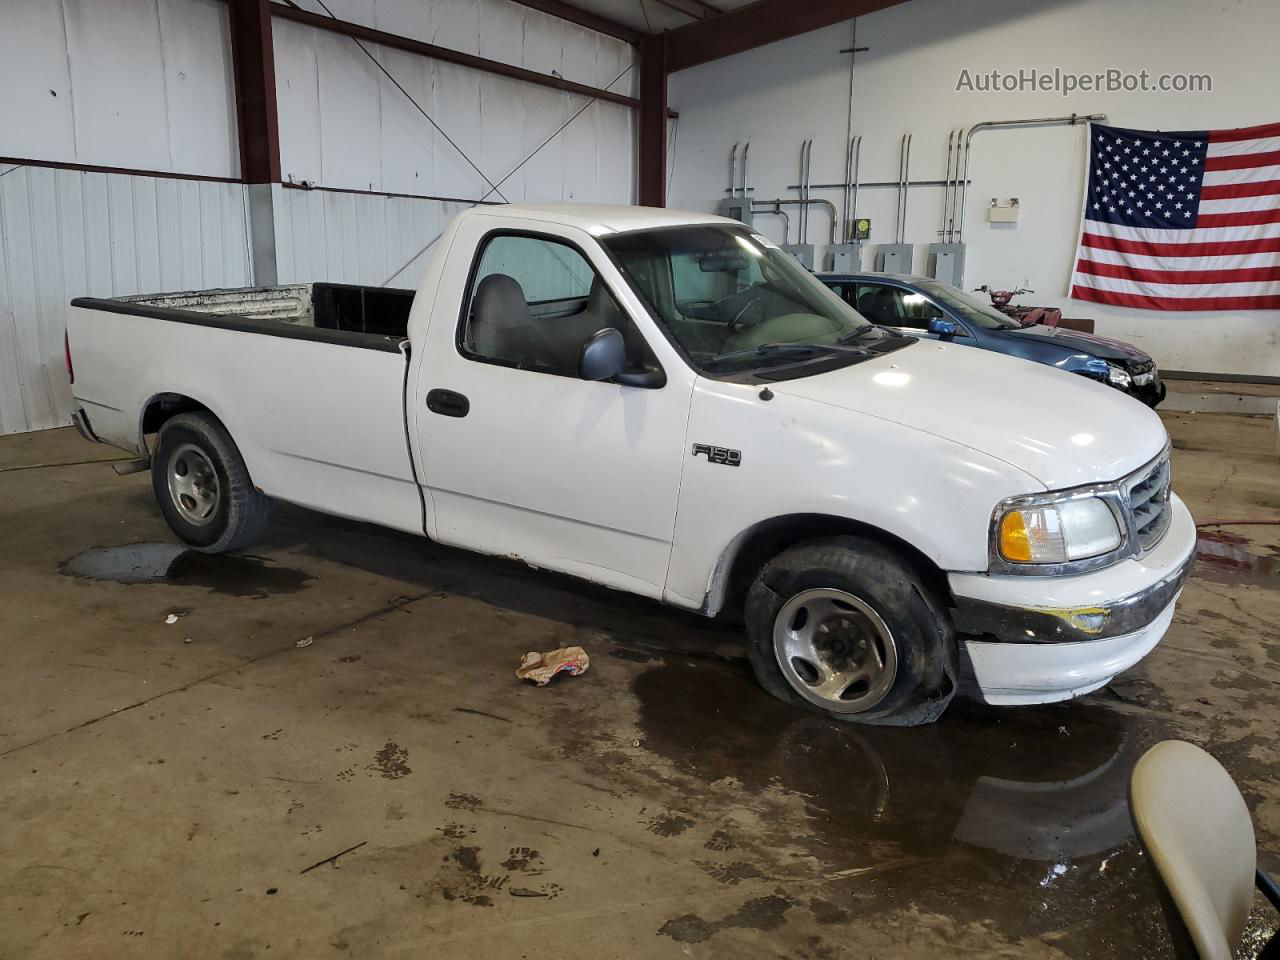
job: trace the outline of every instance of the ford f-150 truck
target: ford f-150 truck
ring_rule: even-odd
[[[1107,387],[1021,360],[877,329],[780,249],[742,224],[709,215],[628,206],[485,206],[460,214],[438,241],[418,291],[325,284],[72,301],[67,335],[78,426],[87,437],[135,451],[150,468],[157,503],[176,534],[197,551],[242,549],[262,533],[274,498],[525,562],[711,615],[741,613],[756,677],[775,696],[850,721],[908,724],[936,719],[963,681],[992,704],[1049,703],[1095,690],[1148,654],[1167,629],[1194,550],[1194,521],[1170,487],[1168,435],[1153,411]]]

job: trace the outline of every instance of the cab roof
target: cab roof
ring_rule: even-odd
[[[566,203],[514,204],[488,205],[471,209],[464,215],[522,219],[539,222],[552,222],[576,227],[596,236],[601,236],[629,231],[715,223],[742,226],[739,221],[706,213],[640,206]]]

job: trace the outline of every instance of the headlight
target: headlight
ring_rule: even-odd
[[[1103,499],[1096,497],[1077,497],[1049,503],[1019,505],[1007,508],[999,520],[997,532],[999,554],[1006,562],[1020,564],[1043,564],[1062,563],[1094,557],[1112,552],[1121,545],[1122,535],[1113,511]]]
[[[1108,364],[1107,375],[1108,383],[1119,388],[1129,388],[1132,384],[1132,379],[1129,373],[1121,367],[1113,364]]]

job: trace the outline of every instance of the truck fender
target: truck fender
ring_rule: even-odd
[[[854,534],[877,540],[899,553],[916,568],[929,586],[950,605],[950,592],[946,575],[932,560],[905,540],[882,528],[846,517],[815,513],[798,513],[775,516],[758,522],[736,534],[720,553],[705,594],[701,612],[711,618],[722,612],[739,611],[748,588],[763,565],[783,550],[808,540],[844,534]]]
[[[146,434],[157,432],[166,420],[181,413],[197,411],[207,411],[226,427],[226,423],[213,406],[183,391],[158,391],[150,396],[140,407],[138,417],[138,436],[137,451],[150,464],[151,453],[146,444]]]

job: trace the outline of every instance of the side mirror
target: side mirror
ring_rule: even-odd
[[[626,359],[626,344],[623,336],[617,328],[605,327],[588,336],[580,351],[578,370],[580,378],[591,381],[611,381],[621,385],[654,389],[664,387],[667,381],[664,371],[657,367],[646,366],[639,371],[625,371]]]
[[[605,327],[590,335],[583,344],[579,355],[578,372],[582,379],[592,381],[600,381],[612,379],[624,370],[626,348],[624,339],[620,331],[612,327]]]
[[[957,324],[953,321],[941,318],[934,318],[929,321],[928,326],[928,332],[937,335],[941,340],[948,341],[952,340],[956,335],[958,331]]]

